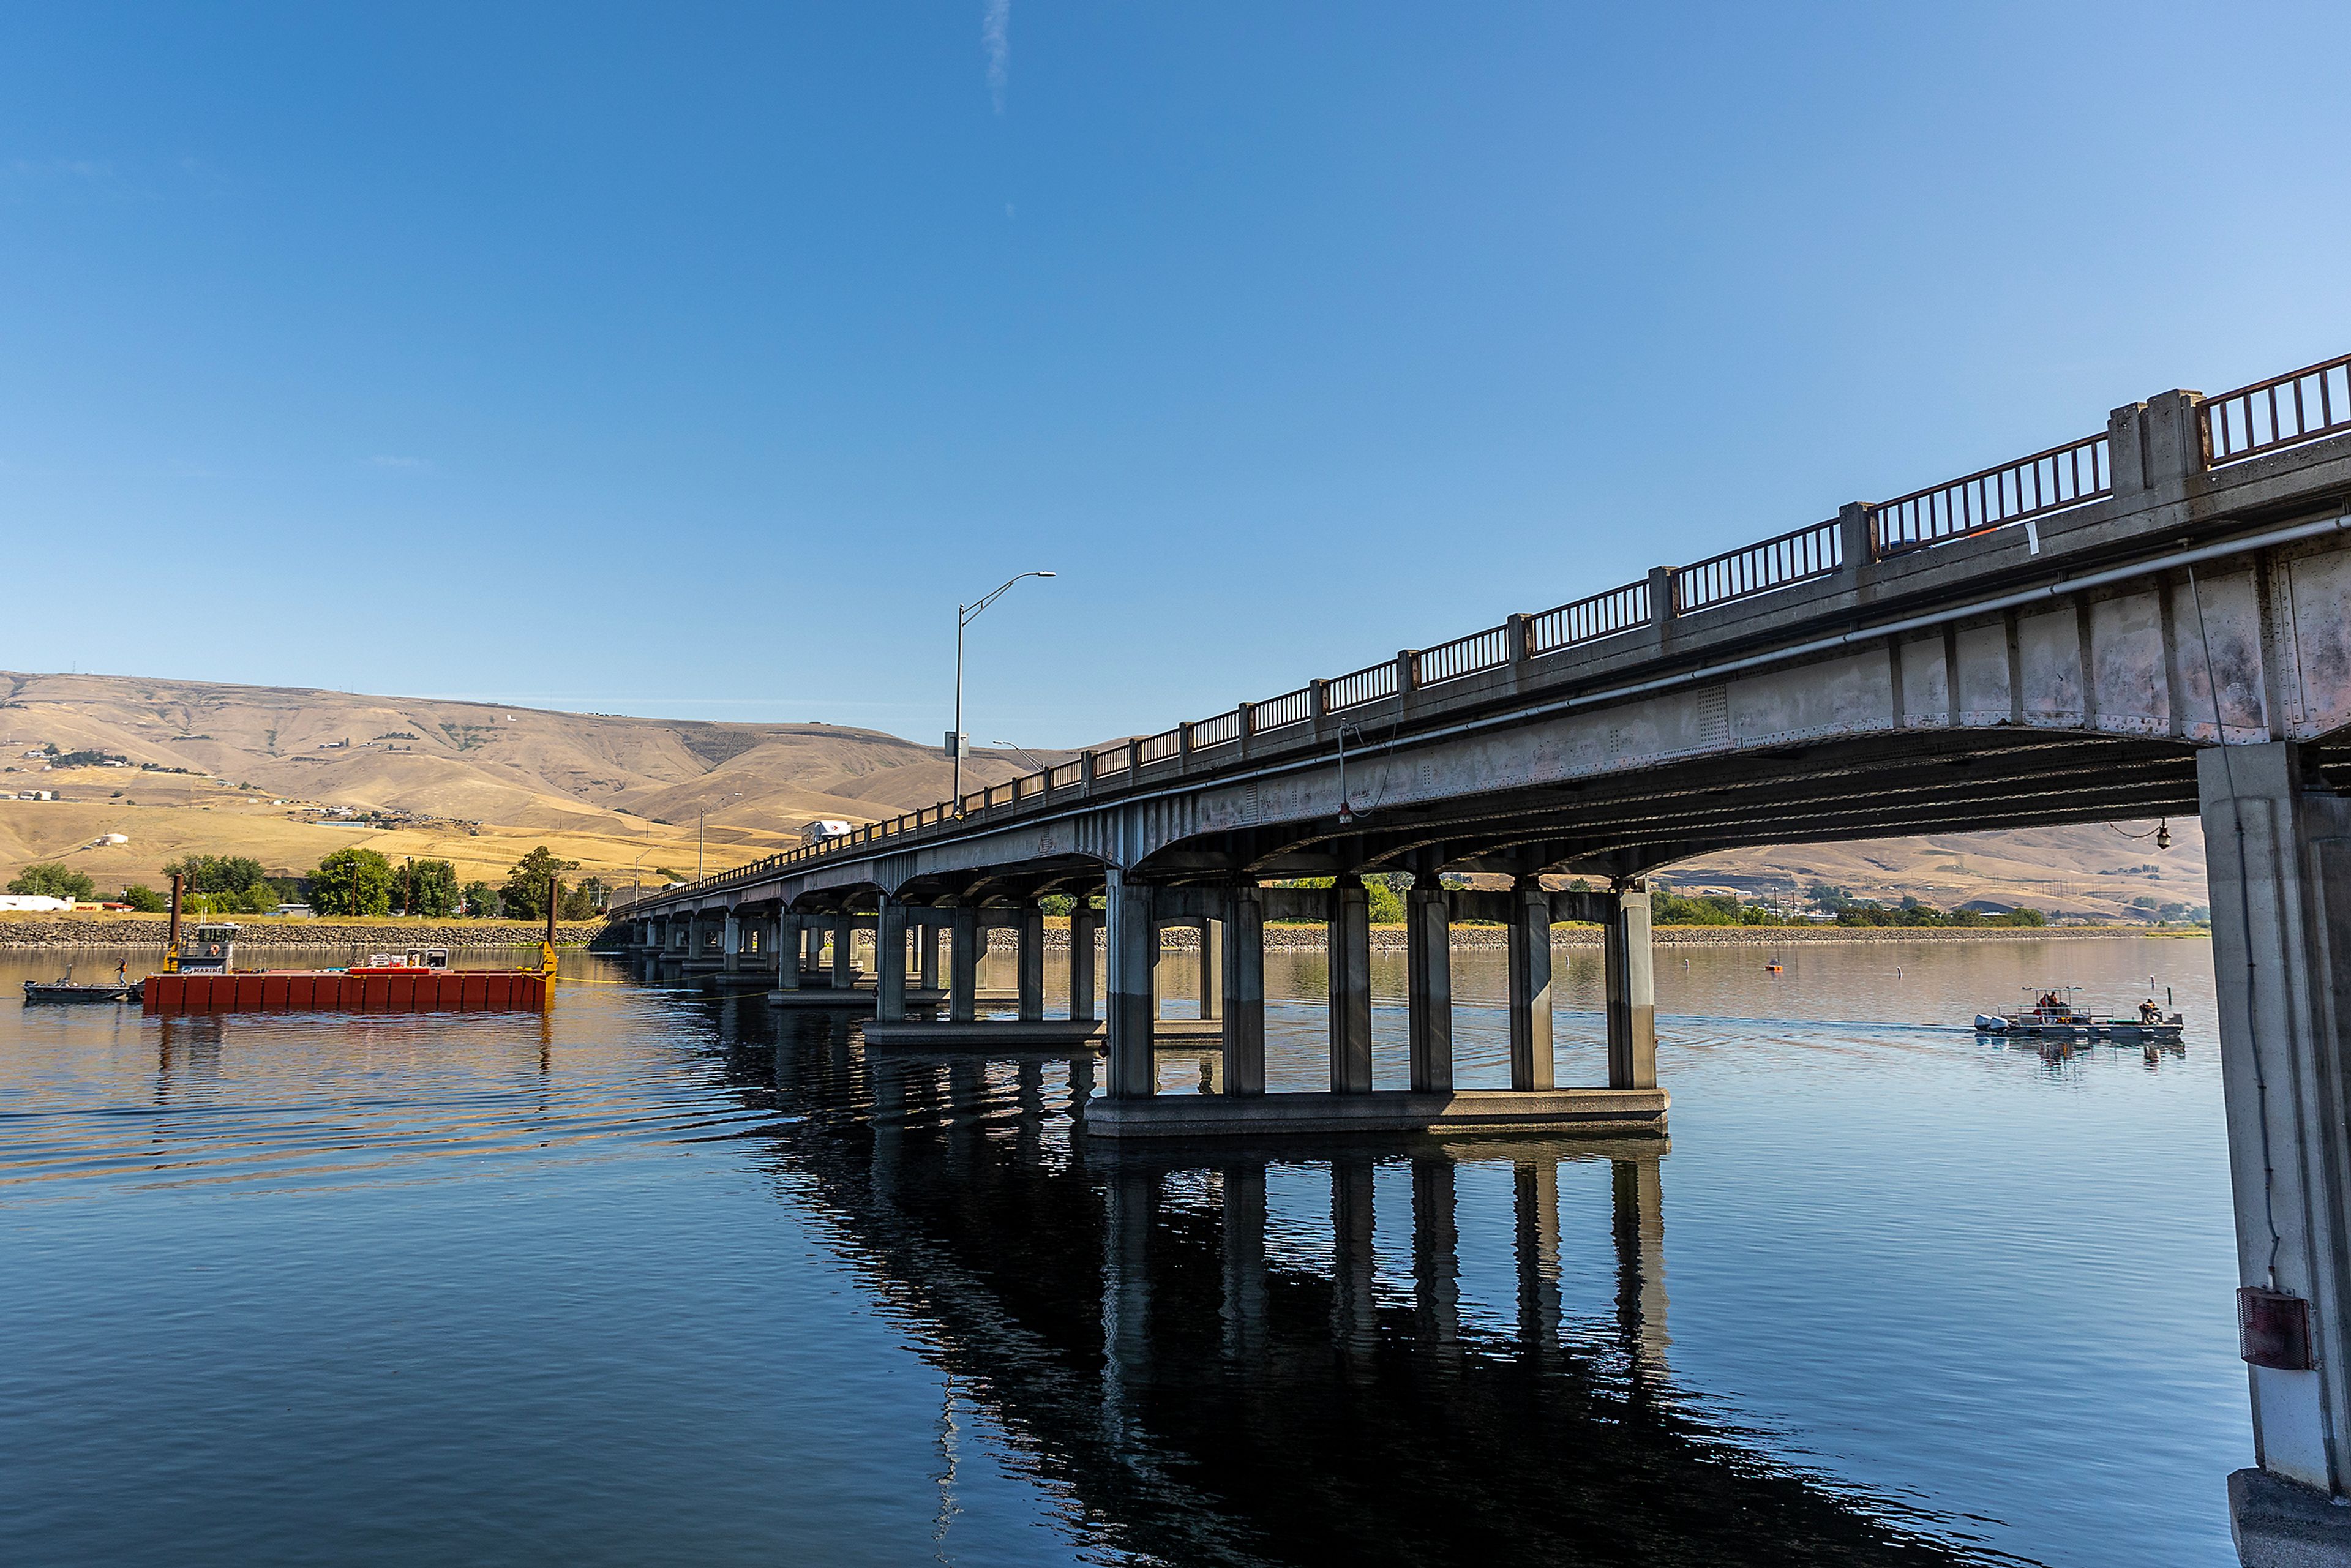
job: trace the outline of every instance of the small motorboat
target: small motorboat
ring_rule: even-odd
[[[2017,1012],[2001,1015],[1978,1013],[1973,1019],[1977,1032],[2064,1040],[2106,1039],[2119,1041],[2171,1042],[2181,1040],[2185,1016],[2177,1012],[2166,1014],[2149,999],[2132,1017],[2099,1017],[2085,1009],[2077,1000],[2080,988],[2068,986],[2025,988],[2033,1002]]]
[[[68,964],[63,979],[47,982],[29,980],[23,983],[26,1002],[119,1002],[138,998],[140,988],[136,983],[122,982],[100,984],[77,983],[72,978],[72,967]]]

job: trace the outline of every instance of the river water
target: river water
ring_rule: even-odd
[[[1514,1142],[1276,1146],[1120,1158],[1088,1144],[1071,1105],[1099,1076],[1090,1062],[872,1052],[847,1021],[641,985],[617,962],[568,956],[549,1015],[143,1019],[133,1009],[16,1006],[19,981],[55,970],[47,956],[0,958],[0,1548],[12,1564],[404,1563],[2231,1563],[2222,1478],[2252,1455],[2231,1313],[2234,1269],[2208,946],[2189,939],[1804,945],[1772,976],[1751,947],[1659,949],[1660,1073],[1674,1095],[1670,1147]],[[2153,978],[2191,1020],[2184,1050],[2043,1053],[1951,1026],[2049,982],[2135,1003]],[[1320,963],[1269,956],[1273,1087],[1322,1083]],[[1457,955],[1457,1032],[1464,1084],[1499,1082],[1506,1051],[1499,955]],[[1599,1078],[1597,956],[1562,954],[1560,1081]],[[1382,1083],[1402,1077],[1401,960],[1374,957]],[[1215,1077],[1213,1056],[1166,1052],[1161,1082],[1176,1092]]]

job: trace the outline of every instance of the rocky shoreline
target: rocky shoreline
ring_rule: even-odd
[[[414,946],[507,946],[534,945],[543,939],[544,924],[501,921],[340,921],[329,919],[280,920],[227,916],[240,926],[239,947],[299,950],[387,950]],[[0,949],[161,947],[167,939],[169,916],[113,914],[105,915],[41,915],[0,916]],[[606,928],[602,921],[558,923],[557,940],[559,946],[585,946]]]

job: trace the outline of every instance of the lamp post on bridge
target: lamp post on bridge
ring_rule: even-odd
[[[697,809],[697,860],[696,881],[697,884],[705,878],[704,862],[707,805]],[[743,792],[737,791],[720,797],[722,801],[739,798]]]
[[[1029,577],[1051,578],[1057,574],[1050,570],[1033,570],[1016,575],[974,603],[958,605],[954,726],[946,740],[953,761],[952,810],[956,817],[963,815],[963,764],[967,743],[962,725],[965,628],[1018,582]]]
[[[1010,751],[1024,759],[1031,767],[1040,771],[1046,770],[1050,767],[1031,752],[1007,741],[1000,739],[990,744],[1001,750]]]

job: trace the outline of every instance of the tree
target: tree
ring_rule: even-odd
[[[168,901],[163,894],[143,884],[130,884],[123,888],[120,895],[120,902],[126,904],[136,912],[152,914],[163,913],[168,909]]]
[[[543,920],[547,914],[550,880],[564,871],[576,868],[578,862],[561,861],[543,845],[537,847],[517,862],[498,894],[503,913],[509,918],[532,921]]]
[[[486,882],[477,880],[465,884],[461,894],[462,913],[470,918],[495,918],[500,912],[498,894]]]
[[[257,861],[247,857],[219,857],[208,855],[190,855],[181,860],[165,862],[162,870],[167,878],[176,873],[183,878],[183,892],[203,894],[243,893],[266,879],[266,868]]]
[[[377,851],[354,847],[337,851],[324,858],[308,880],[308,901],[318,915],[344,916],[388,914],[394,874],[390,862]]]
[[[96,896],[95,883],[88,874],[75,872],[59,862],[37,862],[27,865],[20,874],[7,884],[7,892],[18,894],[44,895],[63,899],[91,900]]]
[[[401,913],[438,919],[449,917],[457,912],[461,896],[454,863],[440,859],[406,862],[395,872],[394,905]]]

